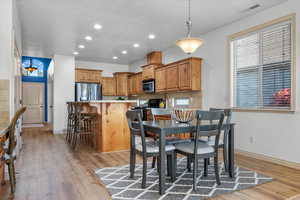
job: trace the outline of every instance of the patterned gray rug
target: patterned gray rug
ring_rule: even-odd
[[[228,174],[224,172],[223,165],[220,164],[221,185],[218,186],[215,182],[215,179],[213,165],[210,165],[208,169],[208,176],[206,177],[202,176],[202,172],[200,169],[203,169],[203,161],[199,161],[199,171],[200,176],[198,180],[198,187],[196,193],[192,189],[192,173],[187,172],[186,167],[186,159],[184,158],[178,160],[177,179],[173,184],[168,177],[166,194],[162,196],[159,195],[158,190],[158,174],[156,169],[152,169],[150,163],[148,164],[147,183],[147,189],[141,189],[142,169],[142,165],[138,164],[136,165],[135,176],[134,180],[129,178],[129,165],[116,167],[104,168],[96,170],[96,173],[103,183],[104,183],[111,194],[113,200],[198,200],[207,199],[207,198],[248,188],[271,181],[273,179],[249,170],[238,167],[235,170],[236,177],[233,179],[229,178]]]

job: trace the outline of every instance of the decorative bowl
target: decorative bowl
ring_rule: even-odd
[[[182,109],[174,109],[173,112],[173,118],[177,121],[181,123],[187,123],[193,120],[194,120],[195,116],[195,112],[196,113],[194,109],[184,109],[180,108]]]

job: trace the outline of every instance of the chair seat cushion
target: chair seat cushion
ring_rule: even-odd
[[[142,142],[141,136],[135,136],[135,142],[136,146],[137,144],[141,144]],[[146,142],[150,142],[155,140],[154,139],[150,137],[146,137],[145,140]]]
[[[176,144],[175,146],[176,150],[180,150],[179,151],[191,154],[195,153],[194,152],[194,142],[190,142],[192,143],[188,143]],[[200,142],[199,140],[198,145],[197,154],[203,154],[212,153],[214,152],[214,148],[207,144],[203,142]]]
[[[159,148],[158,143],[157,141],[151,141],[146,143],[146,149],[147,153],[157,153],[159,152]],[[168,145],[168,143],[165,147],[165,151],[171,151],[175,150],[175,146],[173,145]],[[143,152],[142,144],[140,143],[141,144],[136,144],[136,149],[141,152]]]
[[[182,139],[175,137],[171,137],[173,138],[167,138],[166,140],[166,144],[173,144],[176,145],[174,144],[186,143],[190,143],[191,141],[191,139]]]
[[[215,144],[215,137],[202,137],[202,138],[198,140],[202,142],[203,142],[211,146],[214,146]],[[221,138],[220,136],[219,141],[219,145],[223,145],[224,143],[223,137]]]

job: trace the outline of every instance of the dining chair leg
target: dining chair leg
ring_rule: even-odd
[[[172,155],[172,170],[171,181],[174,182],[176,181],[176,177],[177,163],[177,153],[174,151]]]
[[[217,184],[220,185],[221,184],[220,180],[219,171],[218,160],[218,156],[215,156],[214,159],[214,163],[215,175]]]
[[[13,161],[9,161],[8,166],[9,177],[11,189],[11,191],[12,195],[15,191],[15,186],[14,175],[15,171],[14,173],[13,163],[10,163]]]
[[[155,168],[156,161],[156,157],[154,155],[152,162],[152,168]]]
[[[146,188],[146,182],[147,168],[147,160],[146,156],[143,156],[143,173],[142,177],[143,175],[142,180],[142,187],[143,189]]]
[[[134,150],[131,150],[130,153],[130,178],[134,179],[132,178],[134,178],[135,165],[136,161],[136,154]]]
[[[204,174],[202,174],[206,177],[208,173],[208,160],[206,157],[204,160]]]
[[[170,176],[171,178],[172,172],[172,170],[171,172],[172,168],[172,163],[173,165],[172,161],[173,157],[170,153],[168,156],[167,154],[167,176]]]
[[[193,171],[193,191],[196,191],[197,185],[197,176],[198,162],[198,158],[196,158],[198,157],[194,158]]]
[[[189,156],[187,156],[187,168],[188,172],[191,172],[191,157]]]

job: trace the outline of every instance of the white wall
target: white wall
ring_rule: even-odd
[[[1,21],[0,26],[0,39],[1,43],[0,48],[0,79],[9,79],[10,77],[10,70],[12,67],[12,47],[11,40],[12,42],[13,14],[13,5],[11,0],[3,0],[1,1],[0,12],[0,17]]]
[[[205,44],[193,56],[201,57],[205,60],[202,69],[203,99],[203,108],[230,106],[229,85],[229,70],[227,54],[227,36],[257,25],[288,15],[292,13],[296,13],[296,35],[297,39],[296,43],[297,65],[296,76],[300,77],[300,72],[298,68],[298,63],[300,63],[300,54],[299,50],[300,44],[299,40],[300,28],[300,0],[289,0],[289,1],[236,22],[213,31],[201,36],[205,40]],[[300,150],[299,146],[300,136],[299,132],[300,128],[300,115],[299,110],[300,102],[296,100],[297,104],[297,110],[294,114],[275,113],[234,112],[233,121],[236,122],[236,137],[235,135],[236,148],[246,151],[269,156],[289,161],[300,163]],[[167,63],[187,57],[176,47],[164,51],[164,62]],[[129,65],[130,71],[139,71],[140,63],[144,63],[144,61],[140,61]],[[300,89],[298,86],[296,89],[298,100],[300,93]],[[254,142],[250,143],[250,137],[254,137]],[[300,85],[300,79],[297,77],[297,85]]]
[[[54,63],[54,67],[53,96],[53,131],[55,134],[64,132],[66,128],[67,114],[67,107],[66,102],[70,101],[74,101],[74,97],[75,69],[75,60],[73,56],[54,55],[53,59]]]
[[[106,77],[113,76],[114,71],[115,72],[128,72],[129,70],[129,69],[128,65],[124,65],[112,63],[105,63],[84,61],[80,61],[76,60],[75,62],[76,68],[83,68],[90,69],[103,70],[102,75],[103,76],[108,76]]]
[[[48,123],[53,124],[53,95],[54,91],[53,90],[54,68],[54,62],[52,59],[51,61],[48,68],[47,81],[47,94],[48,110],[47,115],[48,113]]]

